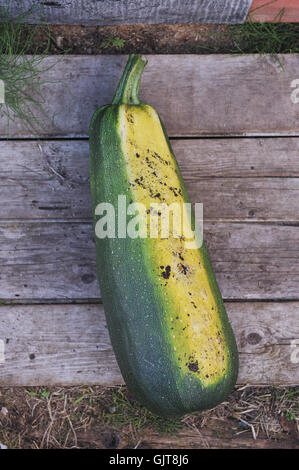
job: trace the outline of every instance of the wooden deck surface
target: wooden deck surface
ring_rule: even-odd
[[[299,384],[299,213],[298,209],[299,195],[299,56],[262,57],[258,56],[166,56],[150,56],[142,84],[142,97],[161,113],[169,134],[192,201],[204,203],[204,233],[216,274],[237,339],[241,362],[238,382],[253,384]],[[97,106],[110,101],[126,57],[120,56],[65,56],[46,73],[45,107],[49,120],[37,139],[21,122],[11,123],[9,140],[4,118],[0,119],[0,256],[1,264],[0,287],[0,385],[117,384],[122,382],[108,336],[96,273],[89,190],[88,127],[91,115]]]

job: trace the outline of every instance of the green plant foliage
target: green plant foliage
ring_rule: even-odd
[[[5,90],[4,103],[0,103],[0,109],[1,115],[7,118],[8,128],[9,131],[9,123],[17,118],[23,120],[30,129],[34,130],[38,127],[42,127],[47,118],[43,108],[44,100],[42,90],[42,86],[44,83],[42,76],[45,71],[53,67],[53,61],[49,66],[45,60],[45,57],[48,52],[50,43],[50,36],[47,26],[43,26],[29,27],[21,22],[26,19],[26,13],[13,18],[10,17],[9,10],[0,6],[0,78],[4,83]],[[47,44],[44,50],[32,54],[32,46],[40,28],[45,29],[48,36]],[[30,50],[31,55],[27,55]]]

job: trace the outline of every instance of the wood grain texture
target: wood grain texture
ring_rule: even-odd
[[[231,220],[299,222],[299,214],[297,209],[299,196],[299,138],[265,138],[263,139],[218,139],[174,140],[173,145],[191,200],[204,203],[204,220]],[[31,219],[58,220],[91,219],[91,208],[89,182],[89,150],[87,141],[34,142],[30,141],[1,141],[0,146],[0,201],[0,219],[13,219],[26,220]]]
[[[102,305],[82,305],[57,305],[1,306],[0,327],[0,337],[5,343],[5,362],[0,365],[0,385],[61,385],[92,384],[113,385],[123,383],[112,349],[107,329]],[[298,302],[278,303],[246,303],[239,302],[225,304],[236,335],[240,357],[240,369],[238,383],[265,384],[299,384],[299,369],[292,344],[299,344]]]
[[[253,439],[252,431],[250,427],[244,428],[244,424],[239,419],[237,412],[233,418],[231,415],[218,417],[214,411],[206,413],[199,413],[192,418],[198,418],[203,420],[194,426],[188,418],[183,420],[185,424],[181,430],[178,430],[174,433],[162,433],[146,428],[143,429],[139,439],[137,449],[230,449],[298,449],[298,440],[295,434],[291,435],[287,433],[275,433],[272,438],[259,428],[257,439]],[[96,425],[82,431],[78,430],[77,434],[78,444],[79,448],[88,448],[107,449],[107,429]],[[133,448],[130,435],[122,435],[117,448],[121,449]],[[186,451],[187,463],[191,462],[191,458]],[[110,442],[115,435],[112,433],[108,434],[111,437]]]
[[[144,100],[154,105],[161,114],[171,136],[214,136],[214,138],[173,139],[173,146],[192,200],[204,203],[205,237],[217,278],[237,337],[241,363],[239,383],[264,384],[298,384],[299,304],[299,275],[298,270],[299,244],[298,217],[299,177],[298,155],[299,135],[299,104],[291,100],[292,82],[298,78],[299,55],[280,56],[283,70],[277,60],[268,56],[150,56],[142,87]],[[96,274],[95,253],[91,220],[89,186],[88,140],[29,141],[21,140],[31,134],[17,121],[11,125],[12,137],[18,140],[0,142],[0,297],[7,305],[0,305],[0,336],[5,346],[5,362],[0,365],[0,385],[33,385],[118,384],[122,381],[108,337]],[[98,106],[110,100],[126,60],[125,56],[65,56],[46,75],[46,80],[55,82],[44,86],[47,114],[53,119],[41,133],[41,137],[86,137],[91,115]],[[274,135],[258,138],[226,138],[232,135]],[[5,124],[3,118],[0,122],[0,135],[6,136]],[[52,64],[55,58],[47,58],[47,65]]]
[[[299,65],[299,54],[281,56],[243,55],[155,55],[147,57],[148,63],[144,73],[141,89],[141,96],[144,101],[150,103],[161,115],[170,136],[229,135],[299,135],[299,104],[291,96],[295,97]],[[40,136],[73,137],[86,137],[91,117],[96,108],[111,101],[114,92],[127,58],[126,56],[111,56],[66,56],[59,59],[49,56],[43,67],[57,64],[43,74],[44,85],[43,92],[45,102],[44,109],[49,119],[40,131]],[[10,125],[10,137],[28,136],[32,134],[21,122],[17,120]],[[0,121],[0,136],[8,136],[7,122],[3,117]]]
[[[144,449],[150,448],[151,449],[298,449],[298,441],[290,437],[286,434],[278,439],[261,438],[260,433],[257,440],[253,439],[250,429],[245,433],[237,435],[235,434],[241,430],[230,420],[226,428],[219,431],[219,429],[206,429],[206,427],[194,430],[190,429],[177,432],[175,436],[167,435],[160,436],[160,434],[151,432],[145,433],[140,446]],[[94,442],[97,442],[95,434],[94,436]],[[219,422],[217,418],[217,424],[219,427]],[[224,422],[220,422],[223,427]],[[87,431],[87,436],[91,437]]]
[[[87,301],[97,301],[101,298],[96,274],[95,249],[93,239],[93,231],[91,223],[47,223],[39,221],[34,223],[0,223],[0,261],[1,267],[0,290],[2,299],[18,302],[32,302],[57,301],[62,302]],[[222,294],[225,299],[299,299],[299,275],[298,271],[299,245],[299,231],[297,226],[281,226],[273,224],[241,223],[213,223],[205,222],[204,227],[205,238]]]
[[[295,23],[299,22],[299,5],[298,0],[253,0],[250,10],[248,19],[259,22],[274,22],[274,21]]]
[[[59,0],[54,2],[37,0],[9,0],[11,12],[27,11],[32,5],[36,6],[26,20],[30,22],[38,22],[42,20],[56,24],[112,25],[117,24],[127,24],[144,23],[148,24],[171,23],[242,23],[246,19],[252,0],[219,0],[212,2],[208,0],[187,0],[180,2],[173,0],[103,0],[99,1],[89,0]]]

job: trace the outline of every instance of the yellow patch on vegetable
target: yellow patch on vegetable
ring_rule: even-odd
[[[142,203],[145,209],[143,216],[146,220],[147,236],[151,233],[148,243],[153,269],[152,275],[160,289],[165,309],[165,320],[173,350],[173,355],[176,359],[183,374],[196,374],[203,384],[208,385],[215,383],[226,373],[228,366],[228,356],[216,300],[213,295],[200,249],[186,249],[186,234],[190,234],[191,223],[189,218],[183,217],[183,224],[180,223],[185,201],[176,165],[166,139],[157,114],[153,108],[147,105],[142,106],[120,105],[118,130],[121,140],[122,150],[126,159],[130,188],[135,202]],[[173,212],[173,217],[169,227],[169,237],[164,237],[167,232],[168,207],[175,202],[177,210]]]

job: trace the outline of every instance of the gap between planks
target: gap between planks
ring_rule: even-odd
[[[287,134],[269,133],[253,134],[242,133],[238,134],[231,134],[227,135],[219,134],[191,135],[174,135],[169,138],[170,142],[173,142],[177,140],[183,141],[191,141],[193,140],[198,141],[212,139],[224,140],[229,139],[256,139],[260,138],[264,139],[277,138],[285,139],[294,138],[298,138],[299,134]],[[14,136],[12,137],[8,136],[6,137],[0,136],[0,142],[33,142],[37,143],[42,142],[59,142],[70,141],[74,142],[79,141],[88,142],[90,138],[86,135],[68,136],[46,136]]]

